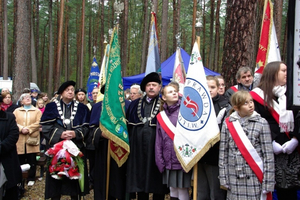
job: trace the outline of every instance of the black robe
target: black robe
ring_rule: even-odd
[[[78,195],[84,195],[89,193],[88,180],[88,172],[86,162],[86,158],[84,155],[83,157],[85,163],[84,184],[84,192],[81,193],[78,180],[71,180],[65,177],[61,180],[58,180],[51,177],[48,169],[46,174],[45,195],[45,199],[56,197],[63,195],[77,196]],[[60,138],[63,131],[67,130],[67,126],[63,125],[61,117],[58,112],[56,103],[51,101],[46,107],[41,119],[42,132],[46,140],[47,146],[50,147],[59,142],[63,140]],[[74,130],[77,136],[71,140],[77,145],[77,146],[83,154],[85,154],[85,148],[84,139],[88,133],[89,129],[88,127],[89,121],[89,111],[87,107],[83,104],[79,102],[76,114],[73,120],[70,125],[72,130]],[[65,104],[60,100],[62,110],[66,110]],[[71,107],[72,109],[74,106],[74,102],[72,102]]]
[[[155,149],[156,127],[156,117],[149,121],[144,124],[142,122],[139,118],[137,113],[138,109],[139,98],[131,103],[126,114],[128,122],[128,129],[130,145],[130,153],[127,162],[127,192],[141,192],[163,194],[167,193],[167,186],[162,184],[162,175],[159,171],[156,165],[155,160]],[[142,102],[141,117],[150,117],[152,109],[153,111],[159,99],[158,95],[156,98],[152,99],[150,103],[146,102],[146,97],[144,97]]]
[[[19,129],[16,123],[16,121],[15,116],[11,113],[7,113],[3,111],[0,110],[0,162],[2,163],[7,180],[6,186],[6,190],[16,186],[17,184],[21,182],[22,178],[22,174],[21,170],[18,156],[16,148],[16,144],[18,140],[19,136]]]
[[[99,121],[101,113],[102,107],[102,101],[93,105],[91,112],[90,129],[90,134],[92,137],[91,141],[92,141],[95,147],[94,185],[94,199],[101,200],[105,200],[106,196],[106,190],[107,168],[107,162],[108,140],[101,136],[101,131],[99,127]],[[111,157],[110,162],[109,189],[109,197],[115,199],[121,199],[119,200],[125,199],[126,179],[126,162],[119,168],[116,162]]]

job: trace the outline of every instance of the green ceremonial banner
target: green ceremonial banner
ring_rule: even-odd
[[[118,27],[119,26],[115,27],[111,38],[109,55],[108,60],[108,65],[107,69],[105,89],[103,102],[101,115],[100,120],[100,128],[110,140],[111,140],[109,144],[110,150],[110,154],[114,160],[115,160],[119,167],[127,160],[130,151],[128,134],[125,115],[125,104],[123,86],[121,73],[121,69],[120,48],[118,40]]]

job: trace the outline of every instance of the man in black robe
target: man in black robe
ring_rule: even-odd
[[[92,143],[95,147],[95,162],[93,178],[94,190],[94,200],[106,200],[106,191],[107,169],[107,161],[108,141],[107,137],[104,135],[99,127],[99,120],[101,115],[102,107],[102,101],[93,105],[91,112],[90,125],[90,131],[87,143]],[[123,200],[125,199],[126,190],[126,162],[119,168],[115,160],[111,158],[110,161],[109,187],[108,200],[114,199]],[[101,87],[101,93],[104,94],[105,85]],[[129,101],[125,100],[125,107],[127,107]]]
[[[153,200],[163,200],[166,192],[167,192],[167,187],[162,184],[162,176],[157,167],[155,161],[155,149],[156,127],[156,116],[159,112],[160,104],[159,94],[161,87],[161,81],[157,73],[153,72],[144,77],[141,83],[141,90],[147,94],[142,98],[132,101],[126,113],[128,124],[128,129],[130,145],[130,153],[127,162],[127,192],[133,193],[138,192],[138,200],[149,200],[149,193],[153,193]]]
[[[48,104],[43,114],[41,119],[42,131],[48,145],[51,147],[55,144],[63,140],[72,140],[77,146],[84,155],[85,153],[84,139],[87,135],[89,130],[88,126],[89,124],[89,110],[85,105],[74,100],[74,91],[75,81],[67,81],[60,86],[58,92],[61,96],[61,100],[55,100]],[[81,195],[84,195],[88,193],[88,176],[86,163],[86,159],[87,158],[83,157],[85,166],[84,181],[84,191],[82,192],[80,188],[78,180],[72,180],[65,177],[60,180],[55,179],[51,177],[48,169],[46,176],[45,195],[45,199],[50,198],[54,200],[59,199],[61,195],[67,195],[71,196],[71,199],[79,199]]]

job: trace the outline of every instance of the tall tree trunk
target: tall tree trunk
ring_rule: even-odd
[[[32,82],[37,83],[37,64],[35,51],[34,36],[33,23],[33,19],[31,16],[31,67],[32,73],[31,78],[32,76],[31,80]]]
[[[101,0],[102,4],[101,5],[101,13],[100,17],[101,21],[99,22],[101,22],[100,35],[100,45],[99,43],[100,49],[100,56],[102,62],[103,56],[102,58],[105,46],[103,43],[104,43],[104,33],[105,35],[104,30],[104,0]],[[109,44],[109,41],[108,42]]]
[[[29,76],[30,54],[27,52],[30,52],[30,16],[31,18],[30,12],[31,0],[24,0],[22,1],[17,1],[17,12],[16,35],[16,41],[15,64],[15,71],[13,75],[13,92],[13,98],[17,100],[22,93],[23,88],[29,87]]]
[[[70,77],[69,70],[69,43],[68,39],[69,25],[69,7],[67,3],[66,5],[66,13],[65,20],[64,37],[64,73],[65,71],[64,76],[66,80],[69,80],[69,75]],[[66,2],[68,2],[67,0]]]
[[[121,58],[122,66],[122,76],[126,76],[126,67],[128,62],[127,55],[127,54],[129,51],[127,43],[128,39],[128,1],[126,0],[124,0],[124,4],[123,21],[124,23],[122,31],[123,35],[123,37],[121,39],[122,44],[121,49],[122,47],[121,54],[122,54]]]
[[[168,29],[168,0],[163,0],[162,3],[163,3],[162,8],[162,17],[161,34],[161,39],[160,37],[161,44],[160,53],[161,57],[160,58],[161,62],[165,61],[167,58],[167,41],[168,33],[167,35]]]
[[[279,45],[282,44],[281,40],[282,18],[283,4],[283,0],[275,0],[274,3],[274,10],[273,8],[274,12],[273,14],[274,18],[274,23],[276,31],[278,43]],[[281,47],[283,47],[282,45]]]
[[[11,51],[11,57],[10,61],[11,59],[10,66],[11,66],[10,68],[12,71],[11,75],[12,74],[14,73],[15,56],[16,40],[14,40],[12,44]],[[14,15],[13,30],[13,38],[16,38],[16,32],[17,16],[17,0],[14,0],[13,5],[14,3]]]
[[[158,13],[158,0],[152,0],[153,5],[154,9],[153,11],[156,13]]]
[[[144,18],[143,25],[143,37],[142,54],[141,73],[145,72],[147,59],[147,53],[148,47],[147,42],[149,37],[148,30],[148,0],[144,0],[143,11],[144,15],[143,20]]]
[[[173,0],[173,47],[172,52],[175,52],[177,47],[176,33],[177,35],[179,32],[180,13],[181,1],[182,0]]]
[[[36,26],[34,27],[36,27],[35,34],[35,46],[36,60],[38,64],[39,62],[39,0],[36,0],[36,9],[35,14],[36,12],[35,22]]]
[[[84,35],[85,19],[85,0],[82,0],[82,9],[81,26],[81,51],[80,55],[81,53],[80,60],[80,72],[79,87],[82,88],[83,86],[83,76],[84,60],[84,37],[85,33]]]
[[[221,0],[217,0],[216,14],[216,18],[215,22],[216,20],[215,31],[215,56],[213,70],[219,72],[219,57],[220,41],[220,20],[219,18],[220,14],[220,10]]]
[[[3,79],[6,80],[8,79],[8,28],[7,11],[7,0],[4,0],[3,3],[3,7],[4,23],[4,35],[3,33],[4,40],[4,44],[3,46],[4,54],[3,71]]]
[[[194,0],[193,3],[193,16],[192,27],[192,31],[191,50],[192,51],[193,46],[195,42],[196,36],[195,23],[196,25],[196,18],[197,4],[197,0]]]
[[[54,77],[54,80],[55,88],[58,88],[60,84],[60,74],[61,62],[61,58],[62,40],[63,23],[64,15],[64,1],[66,0],[61,0],[60,3],[60,8],[59,25],[58,37],[57,52],[57,60],[55,68],[55,74],[58,75]]]
[[[210,40],[209,57],[209,61],[208,68],[211,69],[213,68],[214,52],[215,54],[214,47],[214,42],[213,37],[214,33],[213,29],[214,31],[214,7],[215,1],[210,1],[211,5],[210,20]]]
[[[47,79],[46,74],[48,74],[46,68],[44,58],[45,54],[46,38],[47,37],[42,37],[42,41],[41,46],[42,44],[41,55],[41,60],[40,64],[41,68],[41,78],[39,80],[39,86],[41,87],[42,91],[47,91],[45,85],[46,85],[46,81]],[[44,27],[43,35],[46,36],[46,29],[49,22],[48,20],[46,24]],[[49,95],[50,97],[50,94]]]
[[[222,67],[222,75],[224,76],[226,85],[228,87],[235,84],[237,82],[234,78],[239,67],[247,66],[254,69],[255,63],[255,57],[257,49],[254,49],[254,45],[256,29],[256,25],[255,14],[256,10],[257,2],[256,0],[243,1],[227,0],[227,11],[225,32],[224,41],[224,47]]]
[[[4,1],[2,1],[4,0],[0,1],[0,74],[3,74],[4,68],[3,70],[4,56],[4,50],[3,52],[4,46],[4,38],[3,40],[4,32],[3,28],[4,24],[3,24],[4,22],[3,17]]]
[[[203,18],[203,29],[202,27],[203,31],[202,44],[203,44],[202,47],[202,52],[201,57],[202,55],[203,64],[204,62],[206,66],[207,65],[206,58],[206,33],[205,35],[206,31],[206,9],[205,0],[204,1],[202,10]]]
[[[53,32],[52,15],[52,1],[53,0],[49,1],[49,65],[48,82],[48,90],[47,88],[48,93],[52,93],[50,94],[52,95],[54,91],[53,88],[53,76],[54,66],[53,62],[54,58],[53,43]],[[55,87],[55,90],[58,90],[58,87]]]

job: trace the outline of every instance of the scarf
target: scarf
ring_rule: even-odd
[[[12,102],[8,103],[10,104],[1,103],[1,107],[0,105],[2,111],[6,111],[12,104]]]
[[[281,132],[288,132],[293,131],[294,127],[294,121],[293,112],[289,110],[286,110],[286,98],[285,94],[286,90],[286,86],[275,86],[272,91],[275,96],[278,97],[278,104],[274,99],[273,102],[274,107],[277,106],[278,106],[278,110],[281,111],[277,114],[279,114],[279,125]]]

